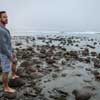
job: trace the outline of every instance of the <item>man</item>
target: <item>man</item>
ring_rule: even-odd
[[[6,28],[6,24],[8,23],[8,17],[6,11],[0,11],[0,60],[2,68],[2,74],[3,86],[4,92],[7,92],[12,93],[16,92],[16,90],[9,87],[8,84],[8,77],[10,70],[11,72],[11,66],[12,68],[12,78],[15,79],[13,78],[18,78],[18,76],[16,74],[16,63],[17,59],[16,61],[16,56],[12,47],[11,42],[11,38],[9,30]],[[11,63],[12,61],[12,67],[11,65],[10,61]]]

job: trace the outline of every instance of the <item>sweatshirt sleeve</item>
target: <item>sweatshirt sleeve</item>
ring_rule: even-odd
[[[6,39],[3,33],[1,33],[0,36],[0,42],[1,48],[4,54],[10,59],[11,59],[11,53],[8,49],[7,42],[6,44]]]

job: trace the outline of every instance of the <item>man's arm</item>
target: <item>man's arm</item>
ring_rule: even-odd
[[[1,49],[6,56],[11,60],[11,53],[8,49],[7,42],[6,44],[6,39],[3,33],[1,33],[0,36],[0,41]]]

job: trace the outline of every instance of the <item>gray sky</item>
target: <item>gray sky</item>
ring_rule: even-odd
[[[15,29],[24,29],[29,28],[34,30],[43,31],[69,31],[73,32],[78,31],[99,31],[100,33],[100,0],[0,0],[0,10],[5,10],[8,12],[9,18],[9,22],[8,27]]]

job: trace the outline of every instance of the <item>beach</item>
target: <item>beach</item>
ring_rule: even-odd
[[[99,100],[100,96],[100,34],[93,33],[93,34],[86,33],[78,34],[58,34],[54,34],[47,33],[39,35],[34,35],[12,36],[12,43],[17,56],[18,61],[17,64],[17,72],[20,77],[24,82],[25,83],[21,86],[15,86],[15,87],[17,91],[17,96],[12,100]],[[0,96],[0,100],[3,100],[4,96]],[[14,84],[10,82],[9,84]],[[7,100],[9,100],[8,97]]]

